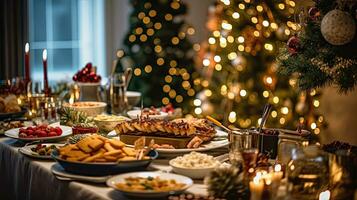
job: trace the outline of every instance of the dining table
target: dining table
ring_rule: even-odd
[[[95,183],[79,181],[61,177],[53,174],[51,169],[57,162],[53,160],[36,159],[23,154],[18,150],[26,144],[16,139],[0,136],[0,199],[7,200],[49,199],[54,200],[64,200],[77,199],[90,200],[113,199],[127,200],[132,199],[138,199],[126,196],[112,188],[108,187],[105,183]],[[168,163],[171,157],[160,157],[151,163],[147,170],[157,170],[166,172],[170,172],[170,167]],[[194,184],[185,191],[188,193],[204,196],[208,194],[206,185],[204,185],[203,180],[194,180]],[[205,152],[215,156],[224,154],[228,152],[227,146],[217,149]]]

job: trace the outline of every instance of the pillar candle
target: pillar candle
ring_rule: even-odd
[[[25,46],[25,81],[28,82],[30,81],[30,71],[29,56],[30,56],[29,51],[29,43],[26,43]]]
[[[44,88],[45,96],[49,96],[48,78],[47,73],[47,49],[44,49],[43,52],[43,64],[44,80]]]
[[[249,182],[250,191],[251,195],[250,200],[261,200],[264,187],[264,184],[262,180],[261,181],[261,177],[257,175],[252,179],[254,180]]]

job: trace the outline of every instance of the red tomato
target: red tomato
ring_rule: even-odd
[[[39,132],[38,136],[41,137],[47,137],[47,132],[43,130],[39,131]]]
[[[48,136],[52,137],[57,136],[57,133],[55,132],[49,132]]]
[[[34,133],[34,131],[32,130],[27,130],[27,134],[29,135],[33,135]]]

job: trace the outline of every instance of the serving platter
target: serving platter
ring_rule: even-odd
[[[108,186],[124,194],[125,195],[140,198],[161,198],[169,195],[182,193],[183,192],[191,186],[193,185],[193,180],[185,176],[170,173],[160,172],[135,172],[131,173],[127,173],[111,177],[106,182]],[[155,191],[151,190],[141,191],[133,191],[123,190],[116,187],[117,182],[118,183],[122,183],[126,180],[124,179],[131,177],[139,177],[144,178],[153,177],[160,177],[160,179],[165,180],[165,179],[170,180],[174,180],[178,183],[182,183],[186,185],[182,188],[170,191]]]
[[[56,150],[52,152],[51,157],[57,161],[61,167],[63,167],[65,171],[72,174],[88,176],[105,176],[120,173],[126,172],[146,169],[150,164],[154,160],[158,157],[158,152],[154,150],[150,151],[147,156],[151,159],[139,160],[135,160],[115,162],[91,162],[69,161],[61,158],[58,151]]]
[[[21,153],[25,155],[33,158],[42,159],[52,159],[51,155],[41,155],[38,153],[33,151],[32,148],[34,148],[39,144],[47,146],[55,145],[57,149],[58,148],[63,146],[66,144],[56,143],[38,143],[34,144],[26,145],[25,146],[20,148],[19,151]]]
[[[68,126],[59,125],[61,126],[59,126],[62,130],[62,134],[58,136],[46,137],[34,137],[30,138],[26,137],[19,137],[19,129],[21,128],[16,128],[8,130],[5,132],[5,136],[15,139],[23,141],[45,141],[56,140],[64,138],[71,135],[72,133],[72,128]]]
[[[72,180],[82,181],[86,182],[99,183],[105,183],[108,178],[110,178],[110,176],[88,176],[75,174],[67,172],[59,163],[54,163],[56,164],[52,165],[51,170],[53,174],[61,179]]]
[[[156,150],[159,154],[161,156],[165,156],[178,155],[191,152],[194,151],[202,152],[211,150],[221,148],[228,146],[229,142],[227,136],[228,138],[228,133],[220,130],[216,130],[216,134],[214,139],[213,140],[203,144],[198,148],[189,148],[173,149],[169,149],[157,148]],[[113,131],[109,132],[108,135],[109,136],[115,136],[117,135],[114,129]],[[220,140],[215,140],[215,138],[220,138]],[[129,145],[127,146],[131,146],[133,145]],[[120,135],[119,138],[120,140]]]

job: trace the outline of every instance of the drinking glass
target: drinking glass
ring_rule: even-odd
[[[251,133],[250,134],[248,130],[236,130],[230,132],[230,143],[229,158],[232,164],[234,165],[238,165],[243,164],[245,171],[247,171],[251,168],[254,168],[256,164],[258,153],[258,144],[256,135]]]
[[[128,110],[128,100],[126,94],[126,77],[124,73],[116,73],[111,77],[110,88],[110,104],[111,110],[113,114],[121,114]]]

